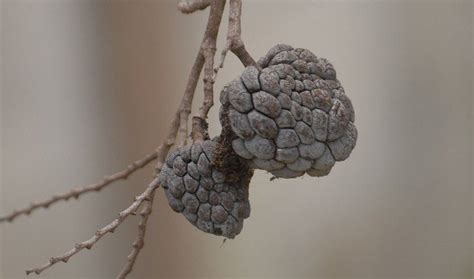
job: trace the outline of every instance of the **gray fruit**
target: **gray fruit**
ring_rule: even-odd
[[[166,194],[170,207],[176,212],[182,213],[186,219],[199,229],[205,232],[230,238],[234,238],[242,230],[244,220],[250,216],[250,205],[248,197],[248,184],[251,174],[243,173],[239,178],[227,177],[223,171],[216,169],[213,164],[214,151],[217,145],[215,141],[208,140],[203,142],[196,142],[191,146],[180,148],[169,154],[159,176],[160,183]],[[243,142],[235,144],[243,147]]]
[[[281,111],[281,106],[278,100],[273,96],[263,91],[259,91],[261,92],[254,93],[252,97],[253,99],[253,104],[256,110],[272,118],[277,118]]]
[[[268,171],[277,177],[286,178],[293,178],[307,173],[312,176],[323,176],[328,174],[336,161],[343,161],[349,157],[357,141],[357,130],[354,124],[355,115],[352,104],[336,77],[336,72],[332,64],[326,59],[318,57],[308,50],[284,45],[277,45],[268,51],[266,55],[259,60],[260,71],[255,67],[247,67],[241,76],[227,85],[222,92],[220,100],[224,108],[221,123],[228,123],[235,137],[231,145],[236,154],[247,160],[251,167]],[[180,169],[175,174],[182,177],[183,173]],[[236,96],[231,94],[241,94]]]
[[[276,124],[274,120],[271,118],[260,113],[256,111],[253,111],[248,114],[248,118],[251,126],[254,131],[261,136],[265,138],[273,138],[278,133],[278,129]]]

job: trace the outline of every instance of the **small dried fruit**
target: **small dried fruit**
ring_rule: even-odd
[[[242,229],[244,220],[250,216],[250,205],[248,197],[248,185],[252,173],[242,167],[240,176],[228,175],[225,170],[218,169],[214,164],[214,152],[217,145],[216,141],[207,140],[203,142],[197,142],[190,146],[180,148],[169,154],[166,163],[163,167],[159,177],[160,183],[165,191],[170,207],[175,211],[183,214],[187,220],[202,231],[230,238],[234,238]]]

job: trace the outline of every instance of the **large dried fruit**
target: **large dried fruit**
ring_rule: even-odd
[[[248,197],[248,186],[252,173],[245,165],[239,168],[240,174],[236,175],[230,170],[218,167],[214,164],[217,142],[208,140],[203,142],[197,142],[190,146],[179,148],[168,155],[159,177],[160,183],[165,191],[170,207],[175,211],[183,214],[189,222],[204,232],[220,235],[233,239],[242,229],[244,220],[250,216],[250,205]]]
[[[354,125],[354,110],[340,83],[337,79],[334,67],[326,59],[317,57],[308,50],[284,45],[276,45],[259,62],[261,71],[254,67],[247,67],[239,78],[234,80],[224,87],[220,99],[223,106],[220,117],[223,125],[230,126],[235,136],[232,143],[233,150],[240,156],[248,160],[251,167],[268,171],[277,177],[286,178],[298,177],[306,173],[312,176],[323,176],[328,174],[336,161],[343,161],[349,156],[356,143],[357,131]]]

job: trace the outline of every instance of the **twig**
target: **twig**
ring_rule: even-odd
[[[137,210],[144,201],[151,201],[158,186],[158,178],[155,178],[148,186],[143,193],[136,197],[134,202],[126,209],[119,213],[119,217],[106,226],[96,232],[94,236],[87,240],[77,244],[70,250],[58,257],[51,257],[48,262],[41,266],[26,270],[26,275],[33,273],[39,274],[60,261],[67,263],[70,258],[85,248],[90,249],[107,233],[113,233],[118,226],[130,215],[134,215]],[[154,153],[157,159],[157,163],[154,177],[160,172],[166,157],[171,147],[175,142],[179,127],[180,114],[178,110],[172,122],[166,140],[158,147]],[[126,266],[130,264],[132,270],[134,262],[127,262]],[[138,255],[141,249],[138,249],[135,253]],[[184,96],[181,102],[184,103]]]
[[[143,193],[136,197],[134,202],[126,209],[119,213],[119,217],[106,226],[96,232],[93,237],[83,242],[76,244],[75,247],[58,257],[53,257],[46,263],[42,266],[26,270],[26,275],[33,273],[39,274],[60,261],[67,263],[66,262],[73,256],[85,248],[91,249],[95,243],[99,241],[106,233],[113,233],[116,228],[130,215],[135,215],[135,213],[141,204],[145,201],[151,201],[155,191],[158,187],[158,178],[155,178],[148,186]],[[174,145],[179,127],[180,119],[180,111],[178,110],[173,120],[172,120],[169,132],[165,142],[158,147],[155,152],[157,160],[158,160],[155,175],[160,171],[167,155],[172,145]],[[184,101],[184,97],[182,101]]]
[[[188,136],[187,131],[189,115],[190,115],[191,111],[192,102],[202,69],[204,65],[204,57],[201,53],[201,46],[191,70],[183,97],[180,107],[179,112],[180,123],[179,132],[180,136],[178,137],[182,139],[181,145],[184,145]]]
[[[192,13],[196,11],[205,9],[209,6],[211,1],[209,0],[180,0],[178,4],[178,10],[186,14]]]
[[[114,174],[104,177],[102,181],[89,185],[75,188],[70,191],[61,194],[55,195],[46,200],[39,202],[33,202],[28,206],[5,215],[0,217],[0,223],[7,221],[7,222],[11,222],[19,216],[24,215],[30,215],[34,211],[40,208],[47,208],[56,203],[63,200],[66,201],[72,198],[78,199],[81,195],[90,192],[95,191],[99,191],[116,181],[124,179],[127,179],[129,175],[130,175],[139,169],[144,167],[157,158],[157,152],[155,151],[148,154],[143,158],[132,163],[125,169]]]
[[[159,146],[156,150],[156,158],[158,159],[155,176],[160,170],[170,149],[174,144],[179,131],[183,131],[182,126],[183,121],[182,116],[186,119],[189,115],[192,102],[195,90],[204,62],[203,50],[207,47],[208,37],[214,38],[214,45],[218,28],[224,7],[225,1],[217,0],[212,2],[215,4],[214,9],[211,5],[211,10],[203,42],[198,55],[191,71],[184,95],[179,108],[172,121],[168,136],[164,143]],[[85,248],[89,249],[106,234],[113,231],[130,215],[134,214],[146,197],[150,202],[157,185],[157,179],[155,179],[140,196],[136,198],[134,203],[125,210],[120,213],[118,218],[108,225],[97,231],[95,235],[90,239],[78,244],[72,249],[61,256],[57,257],[52,257],[49,262],[39,267],[27,270],[26,274],[34,273],[38,274],[60,261],[66,262],[73,256]],[[119,276],[126,276],[132,269],[139,252],[142,248],[134,248],[131,253],[127,262]],[[148,217],[145,218],[139,223],[143,224],[139,228],[138,243],[144,236],[144,230]],[[147,204],[151,211],[152,203]],[[211,28],[215,23],[217,26]],[[138,247],[142,245],[135,245]]]
[[[148,199],[149,201],[151,195],[159,185],[158,184],[158,180],[156,177],[148,186],[143,193],[136,197],[134,202],[126,209],[119,213],[118,217],[113,221],[104,227],[96,231],[96,233],[89,239],[80,243],[76,244],[75,247],[68,251],[62,255],[57,257],[51,257],[48,262],[43,265],[42,266],[26,270],[26,274],[34,273],[39,274],[50,267],[59,262],[67,263],[70,258],[85,248],[90,250],[102,237],[108,233],[113,233],[118,226],[129,216],[136,211],[143,202]]]
[[[136,197],[134,202],[126,209],[119,213],[119,217],[106,226],[96,232],[93,237],[83,242],[76,244],[74,248],[63,254],[62,256],[49,258],[51,259],[42,266],[26,270],[26,275],[33,273],[39,274],[58,262],[61,261],[66,263],[70,258],[85,248],[91,249],[95,243],[99,241],[106,233],[113,233],[116,228],[130,215],[134,215],[140,205],[145,201],[151,201],[155,191],[158,187],[158,178],[155,178],[148,186],[143,193]],[[179,127],[180,113],[178,111],[171,123],[170,129],[167,138],[164,143],[159,146],[156,150],[156,158],[158,159],[155,176],[161,169],[168,153],[172,145],[174,145]],[[184,101],[183,97],[182,103]],[[133,269],[133,262],[132,267]]]
[[[241,37],[241,22],[242,4],[241,0],[230,0],[229,15],[229,20],[227,33],[226,44],[224,48],[221,53],[220,63],[214,68],[214,75],[216,76],[219,70],[219,69],[223,67],[226,56],[229,50],[235,54],[240,60],[244,66],[254,66],[260,68],[255,61],[245,48],[245,45]]]
[[[213,74],[214,56],[216,49],[216,43],[218,32],[222,17],[223,12],[225,5],[225,0],[213,0],[208,2],[210,3],[210,10],[206,28],[202,42],[197,56],[191,71],[188,81],[180,110],[180,124],[179,133],[182,140],[181,146],[184,144],[187,137],[187,131],[189,116],[191,112],[191,107],[195,91],[201,72],[204,66],[204,99],[203,106],[201,107],[199,116],[205,120],[209,111],[213,104]],[[206,138],[207,127],[200,126],[201,129],[195,129],[195,126],[193,122],[192,129],[192,137],[194,141],[201,140]]]
[[[211,3],[209,18],[205,33],[202,48],[205,59],[204,72],[204,98],[203,103],[200,109],[199,115],[202,119],[206,119],[210,109],[213,105],[213,91],[214,79],[213,74],[214,62],[214,58],[216,50],[216,42],[220,24],[225,5],[225,0],[213,0]]]
[[[127,258],[127,262],[121,271],[116,278],[119,279],[125,279],[132,270],[138,256],[141,250],[144,246],[144,240],[147,227],[147,223],[152,210],[154,195],[155,191],[150,194],[150,200],[144,202],[144,206],[141,212],[140,211],[141,220],[138,225],[138,232],[136,240],[133,243],[133,247],[130,253]]]
[[[245,66],[252,65],[258,66],[246,50],[241,38],[241,26],[240,21],[242,4],[240,0],[230,0],[231,4],[226,48],[222,52],[221,62],[218,68],[214,68],[214,58],[216,50],[216,41],[226,0],[183,0],[178,5],[178,9],[184,13],[191,13],[195,11],[204,9],[210,5],[210,10],[205,33],[198,54],[191,70],[181,103],[171,123],[167,138],[156,150],[140,161],[136,162],[123,171],[105,178],[103,182],[87,186],[94,189],[76,193],[71,196],[76,197],[84,192],[100,189],[114,181],[126,177],[141,166],[141,162],[146,165],[150,161],[157,159],[155,177],[160,172],[170,148],[175,144],[177,139],[181,139],[180,145],[186,144],[188,127],[188,119],[191,112],[191,107],[199,77],[204,67],[204,100],[198,115],[193,118],[192,133],[193,140],[204,140],[207,136],[207,124],[206,119],[210,109],[213,105],[213,85],[218,69],[223,66],[226,53],[230,50],[240,59]],[[135,198],[134,202],[126,209],[119,213],[119,217],[95,233],[93,237],[83,242],[76,244],[75,247],[58,257],[53,257],[44,265],[26,271],[27,274],[34,273],[39,274],[53,265],[61,261],[66,262],[76,254],[85,248],[90,250],[105,234],[113,232],[129,215],[134,215],[143,203],[143,208],[140,213],[141,219],[139,223],[137,237],[133,244],[133,248],[127,258],[127,262],[116,278],[125,278],[132,270],[138,256],[143,247],[147,223],[152,210],[155,192],[159,185],[156,177],[141,194]],[[12,217],[6,217],[13,220],[16,216]],[[42,204],[37,207],[47,207]]]

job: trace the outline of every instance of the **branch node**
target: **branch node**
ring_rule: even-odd
[[[124,212],[121,212],[118,214],[118,218],[116,218],[120,221],[124,219],[125,219],[126,216]]]

